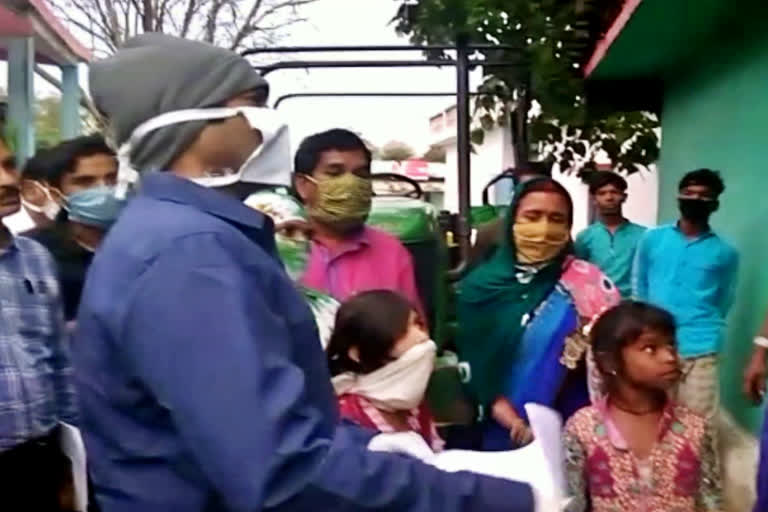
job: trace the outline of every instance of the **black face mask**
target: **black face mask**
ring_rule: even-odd
[[[706,222],[714,211],[715,212],[719,206],[717,201],[713,200],[709,200],[688,198],[679,198],[679,207],[683,217],[691,221],[698,222]]]

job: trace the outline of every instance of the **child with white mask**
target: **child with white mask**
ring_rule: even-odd
[[[444,443],[437,433],[434,421],[424,402],[424,396],[434,365],[436,346],[429,336],[414,306],[397,293],[386,290],[375,290],[361,293],[343,303],[337,314],[334,329],[327,351],[327,355],[334,389],[338,398],[341,416],[364,427],[386,433],[399,432],[417,432],[434,451],[440,451]]]

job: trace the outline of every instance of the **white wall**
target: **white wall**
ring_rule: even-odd
[[[495,176],[506,168],[514,166],[514,155],[510,130],[497,128],[486,133],[483,145],[474,147],[476,152],[471,155],[471,202],[472,206],[482,204],[481,193],[484,186]],[[648,226],[657,225],[658,205],[658,171],[656,166],[651,166],[650,170],[632,174],[626,178],[628,183],[628,199],[624,207],[624,214],[631,221]],[[574,235],[586,227],[589,222],[589,205],[590,201],[588,187],[575,175],[560,173],[555,165],[552,175],[570,192],[574,205]],[[445,201],[445,209],[454,212],[458,211],[457,147],[455,139],[443,143],[446,148]],[[494,202],[493,190],[490,191],[491,202]]]
[[[632,221],[649,227],[656,226],[658,217],[659,192],[659,187],[658,168],[653,164],[648,171],[644,171],[630,175],[627,179],[629,185],[628,194],[628,199],[624,207],[624,213],[627,218]]]
[[[473,206],[482,204],[482,190],[491,179],[507,168],[514,166],[514,155],[510,130],[496,128],[486,133],[483,144],[475,147],[475,153],[471,154],[470,199]],[[446,148],[445,201],[445,209],[454,212],[458,212],[458,183],[457,146],[455,139],[443,144]],[[493,188],[489,194],[492,204],[494,201]]]
[[[574,216],[572,230],[574,236],[589,225],[589,205],[590,199],[587,185],[585,185],[581,179],[574,174],[561,173],[558,169],[553,169],[552,176],[567,189],[571,196],[574,207]]]

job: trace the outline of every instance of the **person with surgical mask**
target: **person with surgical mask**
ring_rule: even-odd
[[[233,52],[207,44],[149,32],[126,41],[114,55],[90,65],[89,83],[94,103],[107,119],[120,162],[117,194],[133,196],[103,242],[89,272],[81,304],[73,350],[84,437],[96,500],[104,512],[182,510],[186,512],[253,510],[276,511],[365,510],[416,512],[525,512],[545,509],[547,497],[535,496],[529,485],[470,474],[447,474],[411,458],[368,450],[373,434],[348,423],[339,424],[337,405],[313,316],[278,260],[272,220],[245,204],[229,188],[247,174],[263,183],[278,181],[267,150],[284,125],[273,111],[257,105],[266,83],[247,60]]]
[[[338,398],[341,416],[362,426],[382,432],[417,432],[434,451],[441,451],[444,444],[437,432],[434,421],[423,399],[435,362],[436,346],[429,336],[414,306],[399,294],[386,290],[374,290],[361,293],[343,303],[337,314],[334,329],[326,352],[334,389]]]
[[[417,290],[411,255],[397,238],[380,230],[365,225],[372,205],[371,154],[363,141],[354,133],[341,129],[334,129],[307,137],[299,146],[294,159],[294,186],[307,210],[313,233],[311,255],[307,270],[302,280],[305,285],[328,293],[342,302],[359,292],[376,289],[386,289],[400,293],[417,306],[419,312],[423,311],[422,302]]]
[[[73,322],[76,316],[87,272],[95,253],[108,229],[114,222],[124,206],[124,201],[115,198],[115,187],[117,176],[117,162],[114,154],[100,135],[87,135],[65,141],[47,151],[44,158],[46,181],[37,185],[45,201],[41,208],[45,215],[54,219],[52,224],[30,231],[27,235],[44,245],[51,252],[57,265],[65,308],[65,317],[68,322]]]
[[[499,242],[486,258],[477,263],[459,284],[458,305],[459,330],[457,344],[459,358],[469,364],[468,388],[478,407],[477,449],[492,451],[510,450],[527,443],[532,439],[524,404],[533,402],[555,409],[566,419],[589,402],[586,366],[587,342],[582,329],[604,310],[618,303],[620,298],[617,288],[596,266],[573,257],[571,238],[573,204],[569,194],[563,186],[551,178],[540,177],[523,182],[516,187],[513,200],[507,212]]]
[[[633,285],[635,297],[663,308],[672,313],[677,325],[678,350],[683,360],[683,378],[677,392],[677,400],[687,407],[711,420],[715,419],[719,409],[719,387],[718,356],[723,343],[727,315],[733,302],[738,273],[739,256],[735,248],[710,227],[710,218],[719,208],[721,195],[726,189],[719,172],[708,169],[700,169],[688,173],[679,181],[678,202],[681,215],[677,222],[660,226],[647,232],[639,243],[633,271]]]
[[[18,212],[3,219],[3,223],[15,235],[24,234],[29,231],[46,227],[52,224],[58,215],[60,208],[51,195],[47,184],[51,151],[47,149],[42,149],[26,161],[21,171],[20,182],[20,193],[21,207]]]

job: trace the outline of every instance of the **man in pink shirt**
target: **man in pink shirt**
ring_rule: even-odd
[[[294,185],[306,208],[312,229],[312,249],[307,270],[302,280],[304,285],[325,292],[342,301],[360,292],[375,289],[387,289],[401,293],[423,311],[415,282],[413,264],[410,254],[397,238],[380,230],[365,225],[371,206],[372,189],[371,180],[371,154],[361,139],[353,133],[342,129],[334,129],[308,137],[301,144],[295,156]]]

